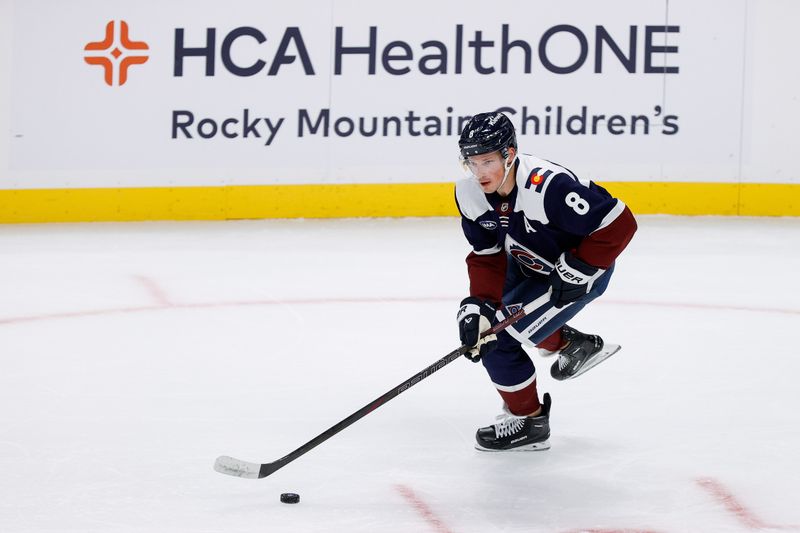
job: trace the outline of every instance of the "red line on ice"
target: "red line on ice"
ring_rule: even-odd
[[[0,325],[50,320],[101,316],[117,314],[132,313],[151,311],[160,311],[171,308],[159,305],[157,306],[148,306],[121,308],[79,311],[56,313],[52,313],[4,318],[0,318]],[[176,308],[182,306],[172,306]]]
[[[719,481],[712,478],[699,478],[694,481],[702,488],[708,492],[745,526],[752,529],[800,530],[800,526],[796,525],[775,525],[769,524],[763,521],[736,499],[734,495],[723,485]]]
[[[435,302],[456,302],[460,298],[453,296],[412,297],[317,298],[276,300],[254,300],[186,303],[182,304],[171,302],[163,291],[155,284],[147,290],[160,292],[151,292],[158,301],[159,305],[138,306],[54,313],[45,313],[32,315],[0,318],[0,325],[49,320],[87,317],[118,314],[185,309],[204,309],[226,307],[269,306],[345,304],[414,303]],[[626,305],[673,308],[756,312],[800,315],[800,310],[781,308],[775,308],[670,302],[611,300],[599,300],[592,305]]]
[[[132,276],[140,283],[141,283],[159,305],[165,307],[172,306],[171,302],[166,293],[153,279],[142,275]]]
[[[0,318],[0,325],[50,320],[88,317],[119,314],[186,309],[205,309],[227,307],[309,305],[340,304],[391,303],[414,303],[427,302],[454,301],[458,298],[431,297],[409,298],[400,298],[388,297],[386,298],[347,298],[313,299],[271,300],[255,300],[185,303],[173,303],[154,305],[138,306],[52,313],[47,313]]]
[[[590,528],[588,529],[573,529],[565,533],[659,533],[651,529],[604,529]]]
[[[436,532],[441,533],[453,533],[433,512],[428,505],[417,496],[410,487],[398,484],[394,487],[400,494],[422,517]]]

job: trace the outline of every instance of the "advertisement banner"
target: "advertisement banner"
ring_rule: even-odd
[[[738,177],[742,107],[742,47],[745,0],[693,3],[621,0],[610,3],[576,0],[568,3],[506,2],[488,9],[485,3],[453,1],[367,4],[350,0],[299,0],[290,4],[249,0],[222,2],[76,0],[68,2],[29,0],[13,3],[10,172],[0,185],[3,189],[450,182],[459,177],[457,139],[463,123],[475,112],[503,109],[517,125],[520,149],[565,164],[585,178],[616,181],[735,181]],[[724,5],[726,17],[715,16]]]

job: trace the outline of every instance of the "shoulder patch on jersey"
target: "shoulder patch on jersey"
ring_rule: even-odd
[[[551,163],[544,160],[528,154],[522,154],[519,159],[520,163],[517,176],[517,183],[519,194],[515,211],[522,211],[526,219],[538,221],[547,225],[548,221],[543,205],[544,197],[547,188],[553,177],[554,170]]]
[[[542,167],[537,167],[532,169],[525,183],[525,188],[527,189],[534,188],[535,192],[541,192],[546,180],[548,179],[553,172],[552,170],[547,170],[543,171]]]
[[[483,220],[485,221],[480,221],[479,224],[484,228],[488,230],[493,230],[497,228],[498,226],[497,222],[489,220]]]

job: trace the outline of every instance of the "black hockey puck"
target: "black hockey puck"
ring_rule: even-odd
[[[280,500],[282,503],[293,504],[299,503],[300,499],[299,494],[293,493],[282,493],[280,496]]]

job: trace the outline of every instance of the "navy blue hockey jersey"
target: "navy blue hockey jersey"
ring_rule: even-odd
[[[570,251],[585,262],[601,268],[607,268],[627,244],[636,228],[632,214],[622,201],[613,197],[604,189],[593,182],[581,180],[569,170],[555,163],[528,154],[520,154],[516,166],[516,186],[508,196],[484,193],[475,179],[460,180],[456,185],[456,201],[461,214],[463,231],[473,250],[467,260],[470,267],[471,291],[472,295],[495,301],[500,301],[506,256],[517,262],[522,273],[529,276],[550,274],[561,252]]]

